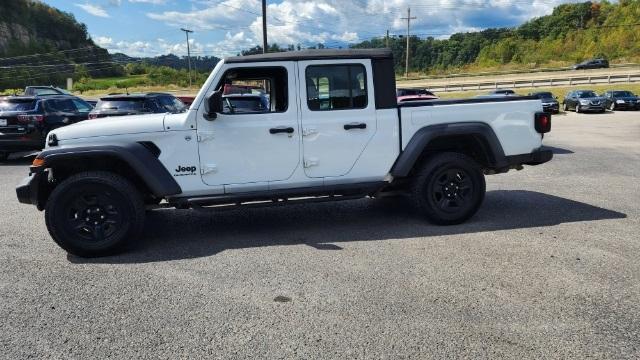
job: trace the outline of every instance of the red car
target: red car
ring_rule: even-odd
[[[431,100],[438,99],[438,97],[432,92],[425,89],[400,88],[396,90],[396,94],[398,103],[406,102],[410,101]]]

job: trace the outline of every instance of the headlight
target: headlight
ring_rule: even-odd
[[[589,101],[587,100],[581,100],[579,101],[581,105],[588,105],[589,103]]]
[[[616,100],[616,103],[619,104],[623,104],[626,102],[623,100]]]

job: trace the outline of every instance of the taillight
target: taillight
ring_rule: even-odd
[[[539,133],[543,134],[551,131],[551,114],[549,113],[543,112],[539,112],[535,114],[535,120],[534,124],[535,126],[535,130]]]
[[[18,122],[23,123],[40,123],[44,121],[44,116],[42,115],[32,115],[22,114],[17,116]]]
[[[88,119],[97,119],[98,117],[98,115],[96,114],[89,114],[88,117]]]

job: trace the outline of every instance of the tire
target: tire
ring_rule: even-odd
[[[451,225],[461,223],[473,216],[477,211],[482,203],[486,190],[486,185],[482,169],[473,159],[459,153],[446,152],[434,155],[425,162],[414,179],[411,189],[412,198],[417,208],[423,212],[430,222],[440,225]]]
[[[609,110],[611,111],[615,111],[615,102],[612,101],[610,105],[609,106]]]
[[[567,104],[565,103],[563,103],[563,110],[564,112],[568,112],[569,110],[569,108]]]
[[[582,112],[580,110],[580,105],[578,104],[576,104],[575,108],[575,112],[578,113]]]
[[[11,153],[5,152],[0,152],[0,161],[4,161],[8,160],[8,158],[10,154]]]
[[[65,180],[54,189],[47,202],[45,209],[45,219],[48,230],[54,241],[62,248],[71,254],[82,257],[97,257],[111,255],[123,250],[129,241],[138,238],[143,230],[145,210],[144,204],[141,194],[128,180],[117,174],[106,172],[93,171],[76,174]]]

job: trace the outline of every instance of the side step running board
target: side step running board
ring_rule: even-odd
[[[185,198],[174,198],[169,200],[169,204],[178,208],[211,209],[219,210],[220,209],[242,207],[258,207],[290,204],[308,202],[320,202],[346,200],[356,199],[374,195],[384,188],[389,183],[383,182],[365,183],[337,185],[313,187],[239,193],[237,194],[224,194],[212,196]]]

